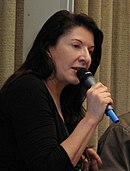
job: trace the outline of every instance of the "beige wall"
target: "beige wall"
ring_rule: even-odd
[[[26,57],[26,55],[28,51],[31,46],[34,39],[37,33],[43,24],[50,15],[56,11],[62,9],[67,9],[72,11],[73,7],[74,0],[53,0],[55,1],[49,0],[0,0],[0,87],[2,86],[4,81],[19,67]]]

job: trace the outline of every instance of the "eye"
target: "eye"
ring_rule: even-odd
[[[91,57],[94,51],[94,47],[88,49],[90,55]]]
[[[79,44],[72,44],[73,47],[77,49],[80,49],[81,47],[81,45]]]
[[[92,57],[93,51],[92,50],[89,50],[89,53]]]

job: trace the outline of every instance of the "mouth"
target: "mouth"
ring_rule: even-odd
[[[85,67],[72,67],[72,69],[76,71],[76,72],[80,70],[81,68],[85,68],[86,69]]]

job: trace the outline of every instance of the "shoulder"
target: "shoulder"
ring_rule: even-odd
[[[31,74],[26,74],[21,76],[15,80],[12,84],[13,85],[19,85],[19,86],[23,84],[26,85],[31,85],[32,82],[32,85],[39,84],[41,84],[42,80],[37,76],[33,74],[29,73]]]
[[[27,91],[32,90],[32,91],[34,90],[41,89],[41,90],[45,89],[45,86],[43,82],[39,77],[35,75],[30,73],[31,74],[27,74],[23,75],[16,79],[10,84],[9,89],[10,90],[15,90],[13,91],[19,90],[23,91],[24,90],[29,90]]]
[[[107,129],[103,135],[105,138],[110,134],[113,133],[117,134],[119,130],[121,134],[121,130],[124,132],[126,129],[130,134],[130,112],[128,112],[119,116],[119,122],[117,123],[112,123]]]
[[[118,142],[118,146],[120,146],[124,143],[126,143],[126,141],[130,141],[130,112],[127,113],[123,114],[119,116],[119,122],[117,123],[112,123],[106,130],[100,138],[98,144],[99,152],[102,149],[105,144],[109,145],[116,146]]]
[[[116,123],[112,123],[101,137],[98,143],[97,153],[99,154],[104,164],[103,165],[102,171],[105,170],[128,170],[129,165],[130,161],[129,162],[130,156],[129,150],[130,148],[130,112],[129,112],[119,116],[119,122],[115,124]],[[108,162],[109,160],[109,164]]]
[[[34,99],[35,101],[39,99],[47,99],[48,95],[48,92],[44,83],[42,79],[41,79],[37,76],[33,74],[25,74],[27,75],[23,75],[12,82],[9,86],[7,91],[6,92],[7,97],[6,95],[6,97],[10,99],[12,101],[19,99],[20,101],[20,99],[25,100],[29,99],[33,100]]]
[[[130,132],[130,112],[128,112],[119,116],[119,126],[123,126],[122,127],[129,130]]]

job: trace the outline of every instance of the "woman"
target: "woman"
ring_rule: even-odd
[[[86,92],[86,88],[82,85],[77,77],[77,71],[81,68],[85,68],[90,70],[94,75],[99,65],[101,56],[101,47],[103,35],[93,20],[85,14],[72,14],[65,10],[57,12],[49,18],[43,26],[38,34],[30,51],[27,56],[26,60],[20,68],[9,78],[1,89],[0,100],[0,135],[2,140],[0,150],[0,169],[26,171],[39,171],[63,171],[82,170],[87,171],[91,167],[96,171],[102,163],[100,158],[92,148],[86,148],[96,128],[102,119],[107,104],[112,102],[111,96],[107,88],[102,83],[98,83],[93,86]],[[88,106],[86,111],[83,107],[82,104],[87,95]],[[89,163],[88,153],[92,159]]]

